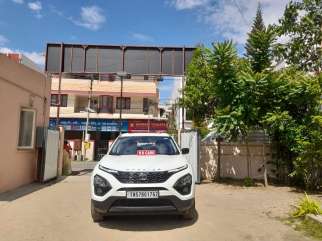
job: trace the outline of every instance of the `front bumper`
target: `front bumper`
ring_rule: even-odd
[[[104,215],[139,214],[180,214],[184,212],[193,207],[195,202],[194,198],[186,200],[182,200],[172,194],[171,196],[163,196],[158,199],[128,199],[125,197],[120,197],[112,196],[103,201],[91,200],[93,206],[96,211]]]

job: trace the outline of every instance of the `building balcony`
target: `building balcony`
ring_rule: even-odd
[[[60,110],[60,117],[63,118],[86,118],[87,116],[87,107],[76,107],[78,108],[70,107],[61,107]],[[152,114],[143,113],[142,108],[141,110],[131,109],[123,109],[122,112],[122,118],[127,119],[157,119],[158,115],[156,111]],[[116,119],[118,119],[119,118],[120,110],[115,108],[113,108],[112,112],[101,112],[101,111],[90,113],[90,118]],[[51,107],[50,110],[50,117],[53,118],[57,116],[57,107]]]

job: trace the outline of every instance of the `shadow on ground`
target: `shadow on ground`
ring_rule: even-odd
[[[113,229],[124,231],[146,232],[147,231],[158,231],[169,230],[186,227],[191,226],[198,221],[198,214],[196,211],[194,220],[184,220],[180,216],[164,215],[156,215],[136,216],[138,215],[132,216],[111,216],[107,217],[105,221],[98,223],[102,228]]]
[[[85,169],[81,170],[73,170],[71,174],[73,176],[80,176],[89,174],[94,170],[92,169]]]
[[[217,180],[213,183],[215,183],[228,186],[245,187],[245,183],[244,179],[240,179],[226,178],[222,178],[219,180]],[[263,181],[259,180],[253,180],[253,183],[249,186],[252,187],[262,187],[264,186]],[[210,183],[212,182],[204,182],[204,184]]]
[[[318,196],[316,197],[322,198],[322,190],[305,190],[304,188],[298,187],[292,187],[291,192],[298,193],[306,194],[311,195]]]
[[[62,181],[67,177],[65,176],[63,176],[56,179],[43,183],[36,182],[19,187],[13,190],[2,193],[0,193],[0,202],[3,201],[5,201],[10,202],[35,192],[47,187],[53,185]]]

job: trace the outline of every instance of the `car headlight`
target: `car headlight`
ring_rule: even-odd
[[[93,183],[94,187],[94,191],[95,195],[99,196],[103,196],[104,195],[109,191],[111,190],[111,186],[108,181],[104,178],[98,175],[96,175],[95,174]]]
[[[118,174],[118,171],[113,169],[108,168],[101,165],[99,165],[99,169],[108,173],[113,174]]]
[[[185,195],[186,195],[190,194],[192,185],[192,178],[191,174],[187,174],[182,177],[178,179],[174,186],[175,190],[177,190],[180,194]]]
[[[174,173],[184,170],[188,168],[188,164],[185,165],[178,168],[172,169],[167,172],[171,173]]]

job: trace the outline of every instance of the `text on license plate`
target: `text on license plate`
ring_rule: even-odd
[[[157,191],[127,191],[127,193],[126,194],[128,199],[149,199],[158,198],[159,196],[159,192]]]

